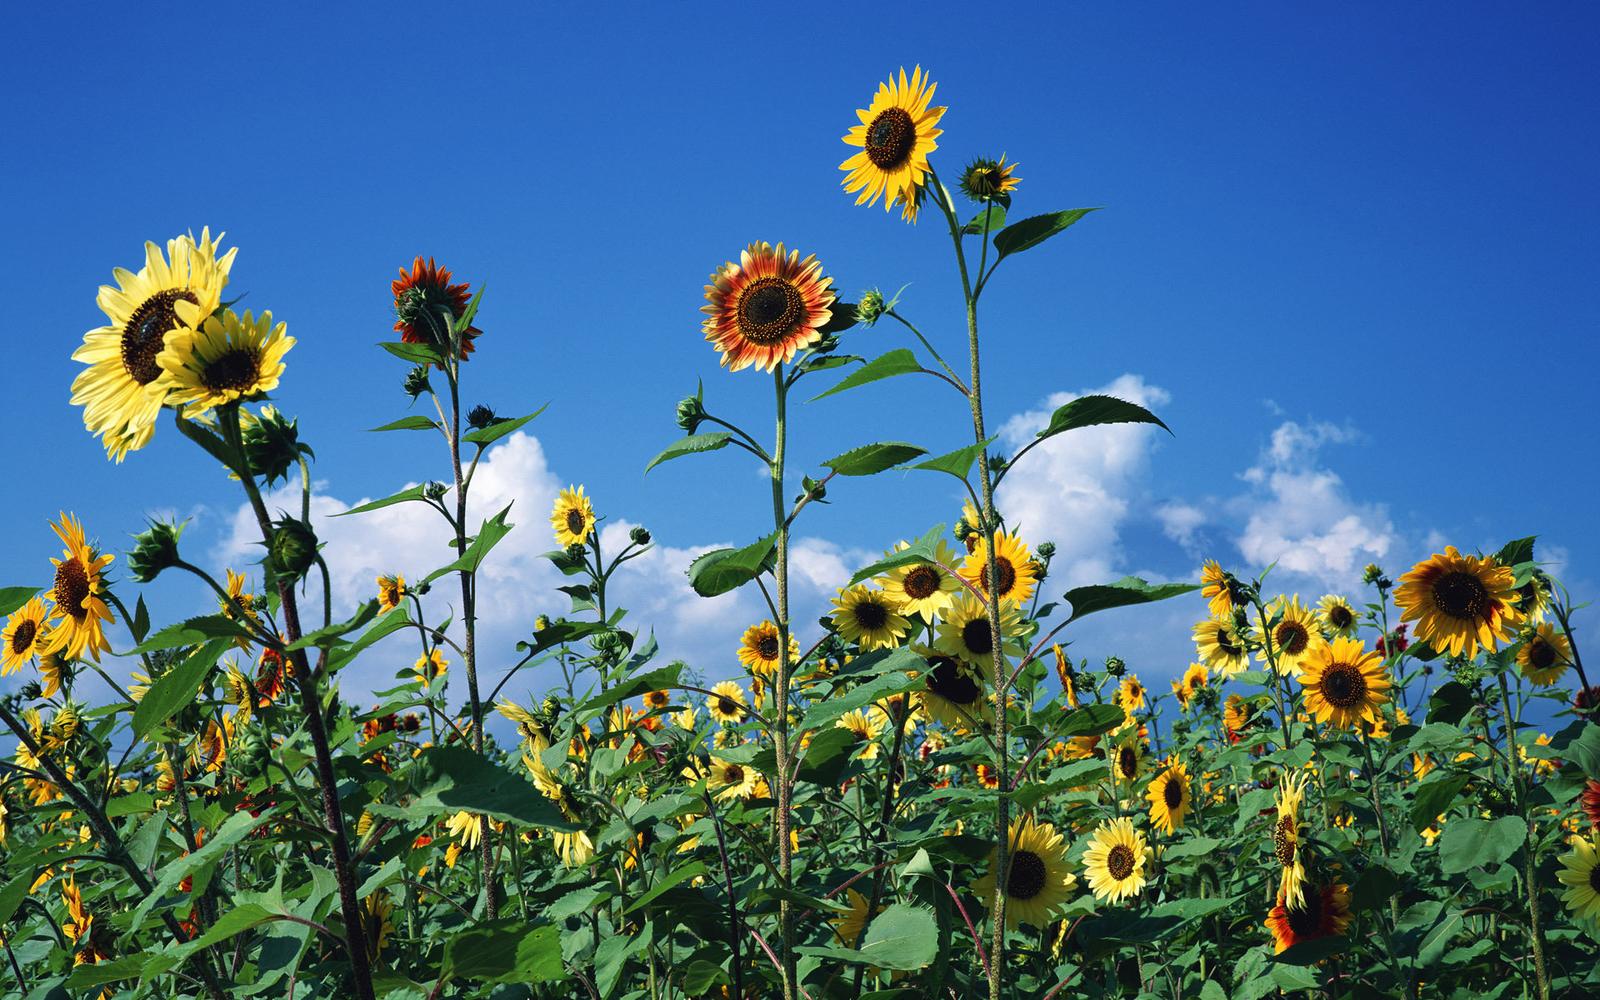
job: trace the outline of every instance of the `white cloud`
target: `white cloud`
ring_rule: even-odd
[[[1161,526],[1165,536],[1178,544],[1191,556],[1197,556],[1204,550],[1205,538],[1200,529],[1207,523],[1208,517],[1203,509],[1182,501],[1170,501],[1155,508],[1154,514]]]

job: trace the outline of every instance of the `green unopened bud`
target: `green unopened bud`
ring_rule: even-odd
[[[438,500],[444,496],[449,489],[444,483],[437,481],[430,481],[425,488],[425,494],[429,499]]]
[[[431,386],[429,380],[429,367],[425,365],[417,365],[406,374],[403,385],[405,392],[413,399],[430,390]]]
[[[284,517],[273,524],[273,531],[268,546],[267,565],[276,576],[296,579],[304,575],[317,558],[318,543],[315,533],[308,523],[292,517]]]
[[[553,695],[545,697],[542,702],[540,708],[540,712],[544,719],[553,724],[559,718],[561,711],[561,705],[559,700]]]
[[[135,547],[128,555],[127,563],[132,578],[139,583],[150,583],[164,570],[178,565],[180,561],[178,544],[184,525],[152,520],[147,530],[135,536]]]
[[[499,418],[492,409],[485,405],[481,404],[473,407],[469,412],[467,419],[470,426],[475,429],[482,429],[499,422]]]
[[[817,355],[829,354],[838,348],[840,341],[838,335],[826,334],[816,341],[810,346],[810,350]]]
[[[863,292],[856,306],[856,315],[859,322],[866,326],[873,326],[881,316],[887,312],[889,304],[882,292],[876,287]]]
[[[1363,574],[1363,583],[1370,585],[1375,583],[1384,575],[1382,570],[1376,563],[1369,563],[1364,567]]]
[[[271,485],[281,479],[287,479],[289,472],[303,456],[315,457],[310,447],[299,442],[297,420],[290,420],[273,406],[263,406],[257,416],[241,410],[243,445],[252,472]]]
[[[706,412],[704,408],[700,391],[695,394],[685,398],[678,403],[676,409],[676,421],[679,427],[687,433],[694,433],[700,424],[706,417]]]
[[[42,686],[36,681],[31,680],[24,682],[20,689],[20,693],[24,701],[34,701],[40,699],[43,695]]]
[[[651,535],[648,530],[641,526],[635,526],[630,531],[630,539],[635,545],[644,546],[650,544],[651,540]]]
[[[1057,551],[1057,545],[1051,541],[1044,541],[1039,544],[1037,548],[1037,553],[1041,559],[1048,561],[1054,557]]]
[[[1123,660],[1115,656],[1108,656],[1105,661],[1105,667],[1107,674],[1113,677],[1121,677],[1126,671],[1126,665]]]

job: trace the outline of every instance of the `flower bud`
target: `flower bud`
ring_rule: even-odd
[[[686,397],[677,404],[676,411],[676,421],[679,427],[687,433],[694,433],[706,416],[706,412],[703,406],[701,393],[698,389],[695,395]]]
[[[437,481],[430,481],[425,488],[425,494],[429,499],[438,500],[444,496],[449,489],[444,483]]]
[[[856,305],[856,315],[859,322],[865,326],[873,326],[881,316],[885,314],[890,306],[880,289],[872,288],[862,293],[859,301]]]
[[[635,545],[644,546],[650,544],[651,540],[651,535],[648,530],[641,526],[635,526],[630,531],[630,539]]]
[[[292,579],[302,577],[317,558],[318,543],[315,533],[308,523],[292,517],[284,517],[273,524],[273,531],[268,546],[267,565],[275,575]]]
[[[429,368],[425,365],[417,365],[406,374],[403,384],[404,390],[413,400],[423,393],[431,390],[429,379]]]
[[[1126,671],[1126,666],[1123,660],[1115,656],[1108,656],[1105,660],[1105,667],[1107,674],[1113,677],[1121,677]]]
[[[127,562],[131,576],[137,583],[150,583],[164,570],[178,565],[180,561],[178,542],[183,529],[181,524],[153,520],[147,530],[135,536],[135,546],[128,556]]]
[[[482,404],[474,406],[469,412],[467,419],[470,426],[475,429],[482,429],[500,421],[500,419],[491,408]]]
[[[249,415],[249,411],[241,411],[243,445],[251,471],[271,485],[280,479],[287,479],[289,472],[303,456],[313,456],[312,449],[298,441],[297,421],[288,419],[273,406],[264,406],[258,415]]]

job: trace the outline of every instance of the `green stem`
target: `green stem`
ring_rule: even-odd
[[[1540,1000],[1550,1000],[1550,982],[1547,968],[1541,915],[1536,888],[1538,833],[1531,813],[1527,806],[1522,769],[1517,759],[1515,740],[1519,720],[1512,715],[1510,694],[1504,671],[1498,671],[1497,676],[1502,698],[1507,759],[1510,767],[1519,814],[1524,817],[1527,825],[1527,838],[1523,853],[1523,867],[1524,887],[1529,917],[1529,933]]]
[[[778,537],[775,569],[777,625],[779,632],[779,662],[774,684],[774,704],[775,726],[774,741],[778,802],[775,816],[781,880],[786,891],[792,886],[792,856],[790,835],[792,788],[789,772],[788,716],[789,658],[788,558],[789,534],[784,498],[784,466],[786,454],[786,403],[787,387],[781,363],[773,367],[776,412],[774,453],[770,466],[773,515]],[[793,949],[793,916],[790,904],[786,896],[779,904],[780,943],[784,1000],[794,1000],[797,993],[796,965]]]

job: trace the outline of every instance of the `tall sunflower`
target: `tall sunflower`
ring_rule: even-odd
[[[759,676],[768,677],[775,675],[780,663],[780,633],[776,624],[768,620],[747,628],[743,634],[738,652],[738,658],[751,672]],[[797,662],[800,654],[797,640],[792,634],[789,638],[789,662],[792,668]]]
[[[1329,637],[1342,636],[1349,638],[1356,637],[1359,626],[1359,617],[1347,598],[1340,595],[1328,594],[1320,599],[1316,618]]]
[[[1037,569],[1026,546],[1016,533],[995,535],[995,588],[998,598],[1003,601],[1014,601],[1020,605],[1032,597],[1036,586]],[[960,569],[961,576],[973,587],[986,594],[990,591],[987,563],[988,543],[981,535]]]
[[[585,486],[577,485],[560,491],[554,505],[550,519],[557,543],[563,546],[585,545],[595,526],[595,514],[590,500],[585,494]]]
[[[1141,681],[1133,673],[1128,673],[1121,678],[1116,693],[1116,703],[1129,717],[1136,711],[1144,708],[1147,703],[1147,692]]]
[[[955,565],[955,555],[944,542],[940,541],[935,551],[933,562],[920,562],[893,569],[882,578],[881,585],[886,596],[898,606],[903,615],[917,614],[930,621],[951,607],[960,584],[958,577],[944,567]],[[896,546],[896,552],[908,545],[903,542]]]
[[[271,311],[263,311],[259,318],[247,310],[242,316],[228,308],[206,318],[199,329],[180,328],[172,332],[156,361],[163,370],[161,382],[168,392],[166,403],[185,407],[185,415],[194,417],[239,400],[256,398],[276,388],[285,368],[283,358],[297,341],[286,334],[286,323],[274,323]]]
[[[49,627],[47,621],[48,610],[42,598],[35,596],[22,607],[10,615],[0,635],[0,677],[15,673],[47,643]]]
[[[1152,781],[1147,790],[1152,825],[1169,835],[1182,826],[1185,818],[1191,807],[1191,793],[1187,769],[1184,763],[1178,760],[1165,769]]]
[[[1276,800],[1277,816],[1272,835],[1274,853],[1281,869],[1279,899],[1297,907],[1304,906],[1304,891],[1305,871],[1300,849],[1304,831],[1300,813],[1305,788],[1309,775],[1303,771],[1296,774],[1283,774]]]
[[[442,351],[447,350],[449,333],[444,315],[447,311],[451,321],[460,320],[471,301],[470,283],[452,283],[451,270],[437,265],[432,257],[425,260],[418,254],[409,272],[403,266],[399,270],[399,277],[391,285],[397,318],[394,329],[401,334],[402,342],[426,344]],[[459,360],[465,360],[475,348],[474,340],[482,331],[470,325],[462,334]]]
[[[1147,841],[1143,834],[1135,830],[1130,818],[1120,817],[1102,823],[1092,834],[1090,843],[1083,856],[1084,870],[1088,885],[1098,899],[1117,902],[1135,895],[1146,885]]]
[[[1067,847],[1063,837],[1050,823],[1036,823],[1031,816],[1011,822],[1008,833],[1009,854],[1007,871],[1003,873],[1007,929],[1023,923],[1042,929],[1048,926],[1052,913],[1065,903],[1078,879],[1068,870]],[[988,905],[993,906],[996,886],[1003,877],[999,867],[999,851],[997,846],[991,851],[988,872],[973,885],[973,889]]]
[[[1259,661],[1266,663],[1275,662],[1277,672],[1283,676],[1298,677],[1305,661],[1326,643],[1310,610],[1305,607],[1296,595],[1291,598],[1279,598],[1267,606],[1267,618],[1259,623],[1265,637],[1262,648],[1257,654]],[[1269,641],[1272,651],[1270,659],[1266,651]],[[1269,630],[1266,623],[1276,620]]]
[[[721,364],[734,372],[753,365],[760,371],[770,371],[822,337],[822,329],[831,318],[835,295],[829,287],[833,279],[824,276],[814,254],[801,261],[798,250],[787,251],[781,242],[775,247],[763,241],[749,244],[737,263],[729,262],[712,274],[705,288],[706,305],[700,309],[707,316],[701,323],[705,337],[721,354]]]
[[[1548,686],[1555,683],[1573,661],[1573,654],[1570,642],[1565,635],[1559,632],[1549,623],[1540,623],[1524,635],[1521,645],[1517,652],[1516,662],[1523,675],[1536,686]]]
[[[861,123],[850,128],[842,141],[861,150],[840,163],[840,169],[848,173],[841,183],[847,193],[858,193],[856,205],[874,204],[881,195],[887,212],[900,202],[909,222],[914,220],[919,190],[930,171],[928,157],[937,147],[936,140],[943,132],[936,127],[946,108],[930,104],[937,86],[917,66],[908,82],[904,69],[879,87],[868,109],[856,111]]]
[[[118,287],[101,286],[96,303],[111,322],[88,332],[72,358],[89,366],[73,380],[71,403],[84,406],[84,422],[89,431],[101,437],[109,456],[120,463],[128,452],[141,448],[149,441],[169,388],[158,360],[171,333],[195,329],[218,308],[236,250],[217,258],[217,247],[206,228],[197,244],[189,234],[168,241],[165,256],[155,243],[146,242],[146,265],[136,273],[120,268],[113,270]]]
[[[833,603],[835,609],[831,617],[835,628],[846,641],[860,646],[863,651],[897,647],[909,631],[910,624],[883,591],[859,585],[840,591]]]
[[[1519,599],[1512,570],[1493,559],[1461,555],[1454,546],[1447,546],[1443,554],[1436,553],[1402,576],[1393,595],[1403,622],[1416,621],[1416,637],[1430,643],[1435,649],[1452,655],[1474,657],[1480,646],[1493,652],[1501,643],[1510,641],[1522,616],[1515,608]]]
[[[920,647],[916,650],[926,659],[928,669],[923,676],[926,689],[923,693],[923,704],[929,716],[951,727],[970,727],[978,720],[988,718],[989,712],[984,692],[982,671],[958,658]]]
[[[1594,842],[1579,836],[1573,836],[1568,843],[1572,850],[1560,857],[1561,868],[1557,873],[1557,878],[1566,888],[1563,893],[1563,901],[1577,919],[1600,917],[1600,854]]]
[[[954,605],[942,618],[937,628],[936,649],[972,664],[990,663],[994,651],[991,625],[984,603],[968,594],[958,595]],[[1001,602],[1000,607],[1000,630],[1003,657],[1022,656],[1020,640],[1024,627],[1020,611],[1013,602]]]
[[[738,684],[732,681],[722,681],[713,687],[711,696],[708,700],[708,710],[713,719],[724,724],[736,724],[742,721],[748,706],[745,694]]]
[[[717,790],[716,799],[725,801],[732,799],[748,799],[753,796],[759,776],[758,772],[748,765],[713,756],[708,777],[708,786]]]
[[[1208,602],[1209,610],[1214,617],[1229,617],[1236,606],[1243,604],[1243,596],[1240,586],[1232,576],[1224,571],[1217,560],[1206,560],[1202,566],[1201,579],[1201,594]]]
[[[104,633],[103,624],[115,621],[102,595],[107,591],[101,572],[115,559],[111,554],[99,555],[87,544],[82,526],[76,517],[63,512],[52,528],[65,546],[62,559],[51,559],[55,567],[52,620],[47,646],[40,650],[40,654],[63,653],[68,659],[77,659],[87,655],[98,662],[100,652],[112,649]]]
[[[1304,905],[1289,904],[1281,894],[1264,922],[1274,939],[1275,952],[1280,953],[1297,944],[1344,933],[1350,922],[1350,892],[1344,883],[1333,882],[1323,886],[1308,886]]]
[[[1216,616],[1196,624],[1192,630],[1198,656],[1209,667],[1215,670],[1223,677],[1230,677],[1245,670],[1248,665],[1248,651],[1233,622],[1228,617]]]
[[[1385,692],[1392,686],[1378,653],[1366,650],[1360,641],[1337,637],[1333,642],[1318,647],[1305,662],[1300,680],[1305,692],[1306,707],[1320,723],[1347,730],[1360,721],[1375,724],[1378,720],[1378,707],[1390,700]]]

